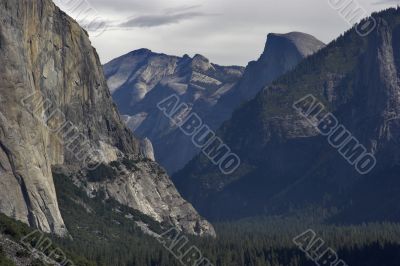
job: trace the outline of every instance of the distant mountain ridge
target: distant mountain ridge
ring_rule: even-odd
[[[190,106],[190,111],[197,113],[211,129],[217,129],[225,120],[229,119],[234,109],[244,102],[252,98],[263,86],[268,84],[280,75],[291,69],[305,57],[319,50],[324,44],[309,34],[294,32],[286,34],[269,34],[264,53],[257,62],[252,62],[245,68],[234,66],[220,66],[212,63],[204,56],[196,55],[192,58],[186,55],[182,57],[170,56],[163,54],[154,53],[146,49],[134,51],[109,62],[104,67],[109,86],[115,101],[119,109],[125,116],[127,125],[139,136],[149,138],[154,146],[156,160],[166,168],[168,172],[173,173],[180,169],[200,151],[191,142],[190,138],[186,136],[157,109],[157,103],[174,93],[180,96],[181,100]]]
[[[201,117],[205,113],[210,112],[212,108],[225,93],[230,90],[237,81],[243,75],[244,68],[236,66],[220,66],[212,63],[205,57],[197,54],[192,58],[187,55],[179,57],[156,53],[146,49],[141,49],[127,54],[112,61],[104,66],[106,76],[114,99],[119,109],[124,116],[127,124],[138,136],[149,138],[153,144],[155,151],[155,158],[171,173],[183,167],[186,162],[196,154],[196,150],[187,137],[158,110],[157,103],[172,94],[176,94],[181,97],[181,101],[187,103],[192,111],[197,112]]]
[[[399,97],[400,57],[399,48],[400,32],[400,8],[372,14],[378,26],[368,37],[360,37],[354,28],[347,32],[318,52],[306,59],[291,71],[263,90],[253,99],[236,111],[231,119],[220,128],[219,135],[242,159],[242,166],[232,175],[224,176],[202,156],[198,156],[174,176],[174,181],[181,193],[196,206],[200,213],[211,219],[235,219],[251,216],[295,213],[307,209],[323,213],[325,221],[332,221],[353,223],[369,221],[400,221],[399,197],[400,183],[397,178],[399,173],[400,105]],[[309,94],[314,95],[366,149],[376,157],[377,165],[368,175],[361,175],[328,142],[310,123],[293,108],[293,104]],[[348,153],[356,152],[350,144]]]

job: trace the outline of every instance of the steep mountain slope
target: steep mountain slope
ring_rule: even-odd
[[[302,62],[298,67],[266,88],[254,99],[235,112],[231,120],[224,124],[220,131],[221,136],[240,157],[242,161],[241,167],[230,176],[223,176],[204,156],[198,156],[175,176],[175,183],[181,193],[195,205],[207,218],[222,219],[256,215],[284,213],[312,208],[321,211],[330,221],[351,222],[400,219],[399,198],[400,183],[394,176],[398,176],[400,124],[399,80],[400,66],[399,42],[400,38],[400,9],[391,9],[374,15],[378,27],[367,37],[361,37],[352,29],[320,51]],[[309,94],[314,95],[349,131],[377,160],[377,165],[369,174],[362,175],[338,153],[338,149],[346,148],[347,143],[334,149],[325,137],[308,121],[293,108],[293,104]]]
[[[12,217],[45,231],[63,235],[67,233],[58,206],[53,179],[52,168],[57,166],[91,195],[102,192],[107,197],[116,199],[120,203],[136,209],[158,221],[177,226],[190,233],[197,234],[214,234],[213,228],[197,214],[193,207],[182,199],[169,178],[157,164],[145,158],[150,154],[142,154],[139,150],[148,150],[146,143],[134,138],[129,130],[125,127],[111,98],[97,53],[91,45],[86,32],[74,21],[59,9],[49,0],[0,0],[0,12],[2,19],[0,23],[0,94],[1,98],[0,113],[0,186],[2,192],[0,198],[0,211]]]
[[[237,67],[224,67],[213,64],[201,55],[197,55],[192,58],[185,56],[181,58],[162,54],[157,54],[145,49],[135,51],[114,60],[104,66],[106,75],[113,97],[122,113],[126,115],[127,124],[136,134],[142,137],[148,137],[154,145],[156,159],[166,168],[168,172],[173,173],[180,169],[200,151],[191,142],[190,138],[185,135],[157,109],[157,103],[174,93],[178,94],[183,102],[189,105],[191,111],[196,113],[213,129],[217,129],[222,122],[230,118],[233,110],[243,102],[254,96],[262,87],[293,67],[305,57],[320,49],[324,44],[309,35],[301,33],[290,33],[288,34],[270,34],[263,54],[257,62],[251,62],[245,70],[243,78],[238,82],[243,73],[243,68]]]

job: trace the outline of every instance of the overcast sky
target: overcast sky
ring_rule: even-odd
[[[209,58],[212,62],[227,65],[246,65],[248,61],[257,59],[263,50],[267,34],[271,32],[278,33],[284,33],[292,31],[299,31],[308,33],[327,43],[349,28],[350,24],[343,19],[339,12],[331,7],[329,1],[333,2],[344,1],[348,2],[357,0],[54,0],[59,6],[86,27],[90,29],[98,29],[100,24],[102,30],[90,32],[92,44],[97,50],[103,63],[133,50],[141,48],[147,48],[157,52],[180,56],[186,54],[192,56],[197,53],[201,54]],[[358,4],[369,13],[392,6],[396,6],[400,0],[358,0]]]

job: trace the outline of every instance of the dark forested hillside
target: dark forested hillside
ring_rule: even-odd
[[[322,210],[311,210],[295,217],[262,217],[242,220],[237,222],[215,223],[218,239],[190,237],[187,245],[195,245],[214,266],[311,266],[315,265],[293,242],[294,238],[308,229],[313,229],[325,243],[324,247],[331,247],[347,265],[362,266],[397,266],[400,252],[400,225],[389,223],[374,223],[357,226],[344,226],[322,225],[321,220],[324,215]],[[93,198],[87,197],[85,191],[76,187],[69,178],[60,174],[55,174],[55,182],[61,211],[72,238],[59,238],[46,234],[53,242],[53,248],[60,248],[76,266],[106,266],[110,265],[121,266],[127,265],[138,266],[179,266],[183,264],[178,260],[153,237],[142,232],[135,221],[146,221],[154,232],[160,233],[164,230],[162,225],[141,214],[110,200],[99,197]],[[15,221],[0,214],[0,266],[14,266],[20,260],[31,261],[30,266],[44,266],[43,261],[34,258],[28,250],[11,253],[1,251],[8,249],[3,245],[5,237],[17,243],[34,230],[22,223]]]
[[[311,266],[316,265],[293,243],[292,239],[310,227],[325,241],[326,245],[337,251],[338,256],[348,265],[361,266],[397,266],[400,252],[400,226],[393,224],[372,224],[360,226],[342,227],[317,225],[306,219],[287,219],[282,217],[270,218],[247,219],[239,222],[215,224],[219,239],[189,238],[190,244],[197,246],[214,266]],[[62,249],[73,263],[78,266],[112,265],[157,266],[177,266],[183,265],[157,241],[153,238],[142,234],[130,221],[119,224],[112,219],[121,219],[114,213],[96,209],[96,219],[85,211],[83,205],[65,205],[61,202],[63,213],[72,216],[65,222],[72,228],[71,233],[74,239],[64,239],[52,238],[55,246]],[[25,225],[0,214],[0,240],[7,238],[17,242],[32,230]],[[0,248],[0,266],[15,266],[14,261],[31,256],[29,252],[19,252],[10,258]],[[73,226],[79,224],[77,213],[79,213],[79,219],[84,219],[93,226],[80,228]],[[44,266],[45,264],[39,260],[32,260],[31,266]],[[89,207],[94,206],[85,200]]]
[[[182,194],[197,207],[201,214],[212,220],[237,218],[263,214],[279,214],[314,206],[329,211],[333,208],[337,209],[328,220],[342,222],[400,220],[399,200],[400,182],[396,177],[399,173],[400,106],[399,93],[400,55],[398,45],[400,41],[400,9],[390,9],[373,15],[377,22],[377,28],[367,37],[361,37],[352,29],[320,51],[302,62],[292,71],[280,78],[235,112],[232,118],[223,125],[219,132],[220,136],[242,160],[240,168],[231,175],[224,175],[203,156],[199,155],[174,177],[174,181]],[[340,155],[337,148],[333,148],[322,134],[293,108],[293,104],[310,94],[324,105],[337,119],[377,160],[377,165],[369,174],[362,175]]]

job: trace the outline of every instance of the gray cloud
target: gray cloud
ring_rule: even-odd
[[[150,0],[151,1],[135,0],[111,0],[113,1],[107,0],[85,0],[97,9],[100,10],[111,11],[109,10],[121,12],[128,11],[132,11],[141,12],[149,9],[156,4],[158,4],[158,1]],[[67,1],[65,0],[58,0],[61,1]]]
[[[215,15],[199,11],[202,6],[199,4],[187,5],[171,7],[164,7],[157,11],[156,8],[150,11],[134,12],[139,14],[135,16],[131,16],[127,18],[123,18],[121,15],[119,19],[106,20],[106,16],[101,15],[97,10],[97,7],[106,5],[106,3],[102,1],[96,1],[96,7],[92,6],[90,2],[82,0],[84,2],[70,2],[74,5],[69,4],[63,0],[54,0],[60,7],[80,23],[80,25],[90,32],[95,31],[116,30],[120,29],[121,30],[133,28],[145,28],[156,27],[166,25],[177,24],[185,20],[189,20],[200,17]],[[116,0],[120,3],[123,2],[128,3],[124,0]],[[146,15],[138,15],[141,13]]]
[[[201,8],[201,5],[193,5],[189,6],[184,6],[172,8],[166,8],[165,11],[167,14],[171,14],[183,12],[186,12],[194,9]]]
[[[117,25],[117,27],[127,28],[140,27],[156,27],[160,26],[180,23],[181,21],[188,20],[200,17],[208,16],[213,15],[198,11],[194,11],[201,7],[201,5],[193,5],[191,6],[185,6],[165,9],[161,14],[156,14],[144,15],[136,17],[131,18],[124,22]]]
[[[159,26],[172,24],[176,24],[184,20],[192,19],[198,17],[203,17],[208,15],[200,12],[186,12],[184,13],[175,14],[171,14],[149,15],[141,16],[134,18],[130,19],[127,21],[118,25],[120,27],[126,28],[137,27],[155,27]]]

